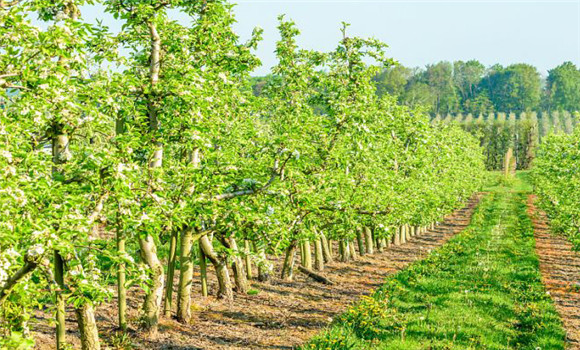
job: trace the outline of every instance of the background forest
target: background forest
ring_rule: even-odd
[[[476,115],[496,112],[551,111],[557,110],[576,111],[580,106],[580,70],[572,62],[566,62],[550,70],[547,77],[543,77],[535,66],[523,63],[514,64],[506,67],[496,64],[488,68],[477,60],[448,62],[444,61],[421,68],[410,68],[399,64],[384,69],[374,77],[378,96],[388,94],[396,97],[401,104],[415,107],[424,105],[431,114],[445,114],[470,113]],[[253,85],[255,94],[260,94],[263,87],[272,76],[254,78]]]

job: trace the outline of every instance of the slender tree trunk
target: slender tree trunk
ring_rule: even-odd
[[[247,278],[245,273],[245,269],[242,258],[241,258],[237,242],[234,237],[229,237],[229,243],[234,255],[233,258],[232,267],[234,274],[234,278],[236,286],[236,291],[242,294],[246,294],[248,290],[248,285]]]
[[[344,240],[340,240],[339,245],[339,252],[341,259],[342,262],[346,262],[350,261],[350,252],[348,240],[342,239]]]
[[[206,256],[201,246],[201,240],[199,243],[199,261],[200,269],[201,289],[201,293],[203,297],[207,297],[208,295],[208,290],[207,269],[207,261]]]
[[[355,246],[354,240],[350,242],[349,243],[349,247],[350,255],[352,260],[357,260],[358,258],[358,257]]]
[[[369,254],[374,254],[374,249],[373,245],[372,232],[370,228],[371,227],[366,226],[365,228],[364,226],[364,232],[366,247],[366,252]]]
[[[150,270],[151,286],[146,294],[143,309],[144,314],[143,321],[144,329],[152,335],[157,333],[163,294],[164,274],[163,267],[157,255],[157,250],[153,236],[149,232],[146,236],[139,239],[139,243],[143,260],[147,265]],[[149,129],[155,140],[158,140],[157,133],[159,129],[158,111],[153,97],[155,94],[155,88],[159,80],[160,71],[161,39],[157,30],[156,24],[151,21],[147,23],[149,28],[151,44],[150,60],[150,70],[149,75],[152,93],[147,102],[149,125]],[[153,169],[162,167],[163,157],[163,146],[161,141],[154,141],[155,149],[149,164],[149,167]]]
[[[321,271],[325,270],[324,269],[324,262],[322,241],[321,237],[317,237],[314,242],[315,244],[315,266],[316,270]]]
[[[157,256],[157,249],[153,237],[148,233],[145,238],[139,239],[140,249],[142,259],[146,264],[150,270],[150,279],[151,283],[150,288],[145,297],[143,309],[143,328],[152,335],[157,334],[160,313],[162,302],[164,282],[164,274],[163,267]]]
[[[409,241],[410,240],[412,236],[411,231],[411,226],[407,224],[406,226],[405,224],[406,240],[407,241]]]
[[[177,320],[182,323],[188,323],[191,317],[191,288],[193,280],[193,270],[194,266],[193,257],[193,235],[194,229],[191,227],[186,227],[183,231],[181,235],[180,260],[180,275],[178,287],[177,304]]]
[[[261,282],[266,282],[270,281],[273,271],[273,267],[266,255],[265,248],[254,241],[254,250],[256,251],[259,260],[258,265],[258,280]]]
[[[381,253],[385,250],[382,248],[384,248],[381,244],[381,239],[377,237],[375,237],[375,243],[377,251],[377,252]]]
[[[387,248],[388,244],[387,246],[387,240],[384,238],[380,238],[379,241],[379,246],[383,251]]]
[[[65,289],[64,278],[64,261],[59,252],[55,249],[54,254],[54,274],[57,285],[56,294],[56,334],[57,350],[65,349],[66,345],[66,327],[65,322],[66,302],[64,293]],[[59,165],[66,163],[70,156],[69,147],[69,139],[67,135],[58,130],[57,135],[53,140],[52,147],[53,161],[54,165],[52,171],[54,176],[60,173],[60,169]],[[61,125],[57,127],[61,130]]]
[[[312,270],[312,255],[310,242],[307,240],[305,241],[303,241],[304,255],[304,262],[303,266],[308,269],[311,270]]]
[[[251,252],[251,248],[250,241],[246,240],[244,240],[244,255],[246,271],[246,275],[249,280],[254,278],[253,277],[252,265]]]
[[[174,284],[173,280],[174,280],[175,269],[177,253],[177,242],[179,234],[177,230],[172,233],[170,239],[170,244],[168,262],[168,268],[166,280],[165,294],[164,313],[165,317],[171,318],[173,289]]]
[[[334,256],[335,255],[334,252],[334,241],[330,240],[328,240],[329,255],[331,258],[332,260]]]
[[[401,227],[400,234],[400,240],[401,244],[405,244],[407,242],[407,238],[406,225],[402,225]]]
[[[401,227],[397,227],[395,232],[393,236],[393,243],[396,247],[397,246],[401,245],[401,233],[402,229]]]
[[[321,244],[322,242],[323,253],[324,259],[326,263],[332,263],[333,261],[333,257],[331,253],[330,246],[330,244],[325,235],[321,232],[320,234]]]
[[[74,309],[77,316],[79,330],[81,337],[81,346],[82,350],[100,350],[101,348],[99,338],[98,330],[95,318],[94,308],[92,302],[86,301],[79,307]]]
[[[179,255],[180,265],[180,273],[178,289],[177,304],[177,320],[182,323],[188,323],[191,318],[191,289],[193,281],[194,261],[194,237],[195,227],[188,226],[182,229],[181,235]],[[188,161],[196,170],[199,166],[201,161],[200,154],[200,150],[196,148],[189,155]],[[205,265],[202,271],[202,293],[205,286],[205,292],[204,296],[207,296],[207,279],[204,280],[205,274]],[[205,258],[200,247],[200,262],[203,255],[203,263],[205,264]]]
[[[296,251],[297,244],[298,244],[296,240],[292,240],[292,241],[286,250],[285,260],[284,261],[281,276],[282,279],[286,281],[292,281],[293,277],[294,263]]]
[[[127,321],[126,314],[127,310],[126,287],[126,267],[124,262],[120,262],[118,266],[117,275],[117,285],[118,307],[118,316],[119,328],[123,331],[127,331]],[[119,255],[125,256],[126,254],[125,244],[126,244],[124,236],[118,228],[117,233],[117,248]]]
[[[217,293],[218,298],[223,298],[229,301],[233,301],[233,294],[231,281],[229,273],[225,259],[219,257],[214,251],[213,246],[210,240],[207,235],[200,239],[202,249],[206,256],[214,266],[215,269],[219,287],[218,294]]]
[[[356,237],[359,250],[361,256],[364,256],[365,254],[365,247],[362,230],[361,229],[357,229]]]

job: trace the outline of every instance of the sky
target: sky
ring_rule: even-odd
[[[442,60],[450,61],[476,59],[488,66],[497,63],[504,65],[516,63],[528,63],[537,67],[542,75],[547,75],[548,70],[566,61],[571,61],[580,67],[580,0],[527,1],[517,0],[508,1],[490,0],[450,0],[446,1],[430,0],[417,1],[389,0],[314,0],[238,0],[234,10],[237,20],[235,30],[243,40],[248,39],[254,27],[259,26],[264,29],[264,39],[256,53],[264,65],[252,74],[265,75],[276,62],[274,48],[279,37],[276,29],[278,15],[283,14],[295,21],[302,33],[297,42],[304,48],[328,51],[334,48],[340,38],[341,21],[350,23],[349,34],[380,39],[389,45],[388,54],[403,65],[413,67],[435,63]],[[103,22],[114,29],[119,27],[112,18],[106,17]],[[100,17],[102,12],[94,11],[83,11],[85,17]],[[176,12],[174,17],[182,17]]]

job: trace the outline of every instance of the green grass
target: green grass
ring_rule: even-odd
[[[487,189],[490,193],[482,201],[469,227],[427,258],[388,278],[385,284],[371,297],[364,298],[336,320],[329,330],[315,337],[304,349],[530,349],[565,349],[565,333],[554,307],[541,282],[538,259],[535,254],[532,223],[526,213],[526,197],[529,186],[524,172],[508,184],[494,184]]]

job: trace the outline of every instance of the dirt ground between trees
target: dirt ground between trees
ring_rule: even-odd
[[[580,349],[580,254],[574,252],[571,244],[565,237],[551,234],[546,215],[535,206],[536,196],[530,195],[528,199],[528,212],[533,222],[537,254],[540,260],[540,266],[543,282],[554,301],[557,310],[562,318],[570,349]]]
[[[356,261],[348,263],[335,262],[326,266],[323,274],[334,281],[337,285],[324,285],[316,282],[296,270],[294,282],[283,282],[276,276],[270,285],[254,281],[251,288],[260,292],[256,295],[237,295],[231,305],[212,296],[205,298],[195,292],[193,302],[197,309],[189,325],[183,325],[172,319],[162,318],[159,335],[154,339],[147,339],[133,328],[129,331],[133,348],[174,350],[197,349],[211,350],[234,349],[293,349],[306,341],[326,326],[352,303],[383,284],[385,277],[404,268],[413,262],[423,258],[454,235],[460,232],[469,224],[474,210],[483,194],[473,196],[466,206],[448,217],[434,230],[413,238],[404,245],[387,248],[384,252],[361,257]],[[120,342],[116,332],[117,313],[115,299],[107,304],[99,306],[96,314],[104,349]],[[54,325],[51,321],[52,315],[40,312],[31,323],[38,350],[54,349]],[[135,326],[143,296],[135,287],[129,291],[128,305],[129,319]],[[81,347],[73,311],[68,309],[67,320],[67,339],[75,349]],[[209,266],[209,293],[217,291],[217,283]],[[199,271],[195,272],[193,291],[200,291]],[[276,274],[280,271],[282,260],[277,257],[274,261]]]

